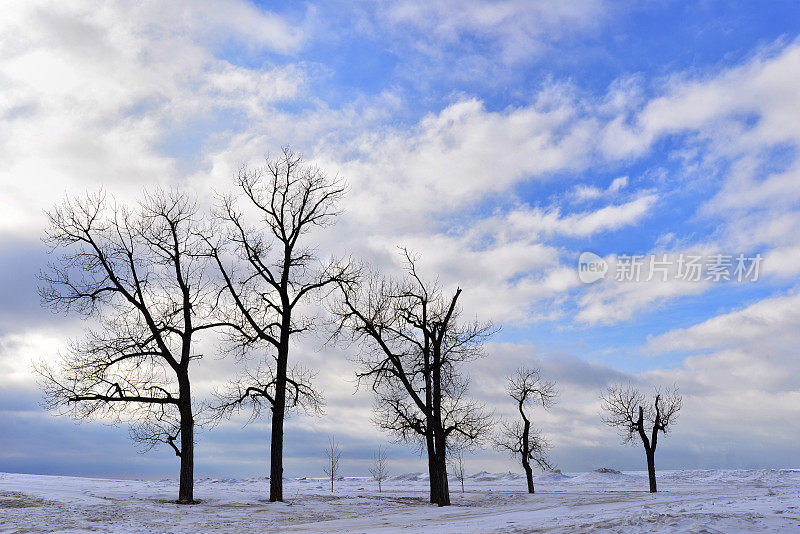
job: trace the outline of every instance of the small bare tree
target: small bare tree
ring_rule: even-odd
[[[506,450],[513,456],[519,456],[526,475],[528,493],[535,493],[531,461],[543,469],[553,469],[552,465],[547,458],[547,454],[550,444],[532,424],[530,416],[526,412],[525,407],[537,404],[548,410],[555,401],[557,395],[555,384],[541,379],[539,370],[534,368],[520,368],[507,378],[507,391],[509,395],[515,402],[522,421],[516,421],[512,423],[503,422],[500,434],[494,439],[496,447]]]
[[[450,453],[450,462],[453,475],[460,483],[462,493],[465,492],[464,484],[465,478],[465,471],[463,453],[462,448]]]
[[[61,312],[75,311],[96,321],[97,327],[87,329],[82,341],[75,341],[56,366],[41,364],[36,368],[42,378],[46,407],[77,418],[98,418],[107,422],[130,422],[133,438],[150,448],[159,441],[169,445],[180,459],[179,503],[192,503],[195,426],[189,369],[202,356],[196,352],[196,339],[204,331],[224,325],[214,318],[216,288],[208,274],[200,236],[207,231],[193,201],[182,193],[159,191],[145,195],[138,205],[119,204],[102,194],[65,202],[48,213],[49,225],[46,239],[59,259],[41,274],[43,303]]]
[[[318,261],[314,249],[305,242],[310,231],[332,225],[338,213],[338,204],[345,192],[344,185],[318,168],[305,163],[301,157],[287,148],[277,158],[269,159],[264,167],[240,170],[235,182],[243,199],[230,195],[223,197],[218,219],[227,230],[225,239],[207,240],[207,247],[223,281],[224,289],[219,295],[225,321],[235,326],[229,329],[231,350],[242,360],[255,352],[261,360],[255,371],[248,371],[219,394],[218,413],[226,416],[246,403],[252,408],[254,418],[266,405],[271,416],[270,476],[270,501],[282,501],[284,424],[287,408],[300,407],[310,412],[320,412],[322,395],[312,387],[312,373],[290,364],[290,350],[293,340],[314,327],[313,317],[301,312],[319,301],[320,293],[350,283],[352,274],[348,263]]]
[[[373,464],[369,471],[372,477],[378,484],[379,492],[382,492],[382,482],[388,478],[388,459],[385,450],[380,446],[373,456]]]
[[[327,462],[323,468],[323,472],[330,478],[331,490],[332,494],[334,491],[334,481],[339,476],[340,468],[340,460],[342,455],[339,444],[336,441],[334,437],[329,437],[329,444],[325,451]]]
[[[659,432],[666,434],[675,423],[682,405],[682,398],[675,387],[664,392],[656,391],[653,403],[649,404],[639,390],[631,385],[618,385],[610,386],[601,397],[603,402],[602,408],[605,413],[602,420],[606,424],[619,430],[625,444],[633,443],[637,435],[641,439],[646,453],[650,492],[655,493],[657,489],[654,459]]]

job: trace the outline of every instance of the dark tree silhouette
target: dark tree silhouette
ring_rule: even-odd
[[[603,402],[602,407],[605,413],[603,420],[605,424],[618,429],[623,437],[623,443],[633,443],[637,435],[641,439],[646,453],[650,493],[657,492],[655,468],[655,454],[659,432],[666,434],[677,419],[683,401],[675,387],[663,393],[656,391],[653,404],[647,404],[644,396],[632,385],[612,385],[601,397]]]
[[[503,423],[500,434],[495,438],[496,447],[509,451],[513,457],[519,457],[526,475],[528,493],[535,493],[531,461],[543,469],[550,469],[554,468],[547,458],[547,451],[551,446],[536,428],[532,426],[531,418],[526,412],[525,407],[533,405],[540,405],[546,409],[552,406],[557,395],[554,383],[541,380],[539,369],[521,368],[507,378],[507,391],[509,395],[515,402],[522,421],[508,422]]]
[[[224,304],[226,322],[237,325],[229,331],[231,350],[243,359],[252,353],[269,354],[254,371],[249,371],[220,394],[219,410],[224,416],[247,402],[253,409],[256,417],[265,404],[271,411],[270,501],[282,501],[284,422],[287,408],[298,406],[315,411],[320,409],[322,397],[311,385],[312,372],[289,365],[291,340],[314,326],[311,318],[300,313],[303,307],[314,303],[319,292],[348,284],[352,275],[348,263],[332,262],[325,264],[318,262],[313,249],[303,244],[303,239],[312,229],[331,225],[337,214],[337,206],[345,191],[344,186],[317,168],[304,163],[302,157],[286,148],[278,158],[268,160],[264,168],[240,169],[236,182],[244,197],[246,207],[240,209],[238,200],[232,196],[223,197],[219,218],[228,229],[227,239],[208,243],[210,254],[216,264],[224,284],[221,300]],[[245,213],[253,213],[252,225]]]
[[[339,334],[349,330],[353,340],[361,343],[362,350],[355,359],[359,366],[357,377],[360,384],[368,384],[376,395],[374,422],[382,429],[393,433],[402,441],[415,443],[427,452],[430,481],[430,500],[443,507],[450,504],[447,476],[447,457],[448,443],[473,443],[484,437],[491,427],[490,419],[481,406],[466,397],[469,381],[459,371],[463,363],[481,356],[483,342],[495,332],[491,325],[476,322],[465,324],[459,322],[460,310],[458,304],[462,289],[456,289],[449,298],[434,284],[426,284],[417,272],[414,259],[403,249],[407,275],[401,280],[393,280],[370,274],[360,285],[341,285],[343,296],[335,311],[339,321]]]
[[[200,235],[206,231],[192,201],[181,193],[160,191],[145,195],[138,205],[119,204],[102,193],[82,199],[68,200],[48,213],[49,225],[45,239],[59,259],[40,274],[42,302],[60,312],[74,311],[96,320],[96,327],[88,328],[83,339],[74,342],[56,365],[38,364],[47,407],[77,418],[95,418],[112,422],[130,422],[133,437],[149,448],[160,441],[169,445],[180,458],[179,503],[193,503],[193,470],[195,418],[193,411],[189,368],[200,356],[194,346],[199,332],[224,325],[213,319],[216,290],[206,273],[207,260],[196,253],[202,246]]]
[[[379,446],[379,447],[373,456],[373,464],[369,471],[372,477],[378,484],[379,492],[382,492],[382,482],[388,478],[388,459],[385,450]]]

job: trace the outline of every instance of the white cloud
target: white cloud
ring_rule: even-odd
[[[66,189],[72,191],[112,184],[116,193],[137,192],[143,184],[165,183],[176,178],[175,159],[164,146],[172,137],[179,143],[202,143],[206,128],[197,123],[223,120],[215,114],[258,116],[266,113],[272,103],[295,97],[305,81],[301,71],[293,67],[250,70],[216,58],[202,42],[207,31],[216,39],[245,38],[252,45],[281,50],[296,49],[300,40],[290,26],[244,2],[223,3],[209,1],[183,5],[175,3],[77,4],[15,3],[5,9],[0,25],[0,87],[6,97],[0,104],[0,155],[5,162],[0,177],[3,193],[0,203],[0,234],[31,235],[41,229],[40,210],[54,203]]]
[[[618,194],[621,190],[627,186],[628,180],[627,176],[615,178],[607,188],[602,189],[592,185],[579,185],[575,187],[569,196],[573,198],[577,203],[595,200],[602,198],[610,198]]]
[[[338,164],[340,147],[325,147],[319,154],[320,161],[327,162],[349,180],[353,187],[348,202],[349,211],[366,221],[386,220],[406,228],[428,224],[429,220],[476,202],[486,196],[503,192],[516,183],[558,170],[579,168],[586,164],[595,128],[593,122],[578,119],[571,102],[565,101],[546,111],[533,106],[498,112],[487,111],[479,100],[471,99],[454,103],[438,113],[427,116],[411,131],[388,131],[380,135],[370,134],[356,139],[352,146],[357,152],[347,161]],[[557,130],[564,132],[555,136]]]
[[[395,25],[410,25],[426,35],[450,44],[465,38],[476,38],[491,39],[499,50],[499,59],[505,63],[513,63],[541,53],[542,49],[561,39],[596,27],[607,16],[606,3],[600,0],[586,0],[556,3],[543,1],[517,0],[488,1],[484,0],[455,1],[451,0],[433,0],[424,3],[409,1],[391,3],[383,9],[385,18]]]
[[[800,160],[793,156],[784,156],[785,168],[771,171],[776,149],[800,146],[800,125],[792,118],[800,103],[800,89],[794,81],[800,77],[800,43],[796,41],[785,46],[779,46],[757,55],[742,65],[729,68],[714,75],[691,79],[675,78],[663,96],[652,99],[628,120],[620,116],[605,127],[602,141],[606,155],[615,158],[641,155],[663,136],[674,134],[689,136],[687,146],[700,148],[703,161],[724,168],[725,161],[730,164],[716,193],[701,210],[705,215],[733,220],[754,211],[770,210],[757,223],[764,224],[775,218],[775,210],[793,214],[799,200]],[[711,172],[711,166],[701,172]]]
[[[764,357],[779,346],[782,350],[790,350],[800,331],[800,294],[772,297],[759,301],[743,309],[716,316],[689,328],[674,330],[652,338],[648,342],[648,349],[654,352],[682,351],[694,351],[715,348],[744,348],[755,351],[762,351]]]
[[[682,247],[735,254],[762,254],[765,258],[761,273],[769,279],[790,277],[800,273],[800,263],[796,259],[800,237],[800,159],[795,155],[800,148],[800,125],[790,119],[800,107],[800,89],[794,81],[800,76],[800,44],[796,41],[758,54],[743,64],[692,79],[674,76],[664,94],[644,103],[628,118],[629,109],[624,109],[603,128],[601,146],[606,158],[629,158],[643,155],[668,134],[685,137],[678,152],[689,159],[686,163],[687,170],[697,164],[691,175],[712,189],[710,197],[699,200],[695,217],[714,224],[718,230],[701,242],[682,243]],[[645,310],[666,300],[703,292],[711,286],[706,285],[657,282],[619,285],[605,284],[588,290],[581,298],[578,321],[611,323],[628,319],[638,310]],[[589,190],[588,197],[598,196],[599,191]],[[682,241],[682,237],[671,234],[671,239]],[[626,251],[644,254],[652,251]]]
[[[545,239],[555,236],[580,237],[589,237],[598,233],[616,230],[640,222],[654,206],[657,201],[657,194],[647,194],[623,204],[603,206],[594,210],[564,214],[559,206],[553,206],[546,209],[521,207],[476,222],[473,231],[477,236],[484,236],[496,239]]]

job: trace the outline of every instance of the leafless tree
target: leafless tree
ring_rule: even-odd
[[[225,416],[245,404],[253,408],[255,417],[265,405],[271,413],[270,501],[282,501],[284,422],[287,408],[298,407],[317,413],[322,405],[322,395],[311,384],[312,372],[289,365],[291,340],[312,328],[315,321],[300,311],[315,302],[321,292],[349,284],[352,274],[348,263],[332,261],[326,264],[317,260],[314,249],[303,244],[304,237],[312,230],[332,224],[338,212],[337,206],[345,191],[344,186],[317,168],[304,163],[303,158],[287,148],[276,159],[269,159],[264,167],[239,171],[236,183],[244,198],[245,207],[240,207],[240,200],[233,196],[223,196],[218,218],[228,230],[226,239],[206,243],[225,286],[219,298],[225,313],[225,321],[236,325],[229,333],[231,350],[244,360],[255,352],[263,356],[256,370],[247,372],[219,394],[218,410]]]
[[[340,468],[340,460],[342,455],[339,444],[336,441],[332,436],[329,440],[329,444],[325,451],[327,462],[323,468],[323,472],[329,477],[331,486],[331,493],[334,493],[334,481],[339,476]]]
[[[359,385],[368,384],[376,395],[375,421],[380,428],[392,432],[402,441],[414,443],[427,452],[430,478],[430,501],[444,507],[450,504],[446,459],[447,443],[475,443],[487,434],[491,426],[491,419],[482,406],[466,398],[469,381],[459,370],[464,362],[482,356],[482,345],[494,332],[492,325],[475,322],[463,324],[459,322],[460,310],[458,304],[461,288],[447,298],[437,284],[426,284],[417,272],[415,259],[403,249],[407,275],[402,280],[393,280],[374,275],[366,276],[359,285],[341,285],[343,296],[335,311],[339,321],[338,333],[349,332],[353,340],[361,343],[361,350],[355,359],[359,367],[357,374]]]
[[[465,480],[465,471],[463,453],[463,449],[459,449],[454,452],[451,452],[450,459],[451,469],[455,478],[460,482],[461,488],[461,493],[465,492],[464,484]]]
[[[379,492],[382,492],[382,482],[388,478],[388,459],[385,451],[380,445],[373,457],[373,464],[369,471],[372,477],[378,484]]]
[[[633,443],[637,436],[641,439],[646,453],[650,492],[657,492],[654,458],[659,432],[666,434],[675,423],[682,405],[682,399],[676,386],[663,392],[655,391],[653,404],[646,403],[644,395],[636,388],[631,385],[618,385],[610,386],[602,396],[603,422],[608,425],[619,430],[623,438],[623,443]]]
[[[45,239],[58,259],[40,274],[42,302],[57,311],[74,312],[95,320],[82,339],[74,341],[56,365],[37,364],[48,408],[78,418],[95,418],[109,422],[129,422],[132,427],[132,437],[150,447],[159,442],[167,443],[180,458],[179,503],[193,503],[193,460],[195,426],[189,372],[192,363],[201,358],[195,347],[198,333],[224,325],[213,318],[216,289],[206,271],[207,259],[196,254],[203,242],[199,236],[207,231],[193,201],[181,193],[159,191],[145,195],[138,205],[119,204],[102,193],[81,199],[68,199],[48,213],[49,226]]]
[[[550,469],[554,468],[547,458],[547,451],[550,447],[549,443],[536,428],[532,426],[531,418],[526,412],[525,408],[535,404],[547,409],[553,405],[557,395],[555,384],[541,379],[539,370],[534,368],[520,368],[507,378],[507,392],[515,402],[522,421],[504,422],[499,435],[495,439],[496,447],[506,450],[513,456],[519,457],[526,475],[528,493],[535,493],[531,461],[543,469]]]

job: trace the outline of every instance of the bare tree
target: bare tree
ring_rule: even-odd
[[[349,283],[351,273],[348,263],[331,262],[324,264],[317,260],[314,249],[303,245],[303,239],[311,230],[332,224],[337,214],[337,206],[345,191],[344,186],[317,168],[304,163],[302,157],[286,148],[278,158],[268,160],[264,168],[240,169],[236,182],[244,197],[246,208],[240,208],[238,200],[232,196],[223,197],[219,218],[228,229],[226,239],[207,243],[224,283],[221,301],[225,310],[225,321],[236,325],[230,332],[230,346],[242,360],[253,353],[268,354],[255,371],[248,371],[221,393],[218,408],[224,416],[248,403],[256,417],[264,405],[271,412],[270,501],[282,501],[284,422],[287,408],[300,407],[312,412],[320,411],[322,397],[311,384],[312,373],[289,364],[291,340],[312,328],[315,322],[300,309],[317,301],[320,292]],[[255,213],[252,225],[245,213]]]
[[[378,484],[379,492],[382,492],[382,482],[388,478],[388,459],[385,452],[380,445],[373,457],[373,464],[369,471],[372,477]]]
[[[601,396],[604,413],[603,423],[619,430],[623,438],[623,443],[634,443],[636,435],[641,439],[646,453],[650,492],[657,492],[654,457],[657,446],[658,432],[666,434],[677,419],[682,403],[682,398],[675,387],[664,392],[656,391],[652,405],[647,403],[640,391],[631,385],[613,385]]]
[[[160,441],[169,445],[180,459],[179,503],[193,503],[194,418],[189,371],[191,364],[202,357],[195,351],[196,336],[203,331],[224,325],[213,318],[216,290],[206,274],[206,259],[196,255],[202,243],[198,236],[206,230],[193,202],[182,193],[159,191],[145,195],[138,205],[118,204],[102,193],[82,199],[67,200],[48,213],[49,227],[45,238],[58,259],[40,274],[42,302],[57,311],[74,312],[95,320],[97,326],[88,328],[83,339],[72,342],[69,350],[54,367],[45,363],[37,365],[45,395],[46,407],[77,418],[95,418],[109,422],[129,422],[132,427],[131,436],[149,448]]]
[[[513,456],[519,456],[526,475],[528,493],[535,493],[531,461],[543,469],[550,469],[554,468],[547,458],[547,451],[550,447],[549,443],[532,424],[530,416],[526,412],[525,408],[534,404],[540,405],[546,409],[552,406],[557,395],[555,383],[543,381],[540,376],[539,370],[534,368],[520,368],[507,378],[507,391],[509,395],[515,402],[522,421],[516,421],[512,423],[504,422],[499,435],[495,439],[496,447],[506,450]]]
[[[340,468],[340,460],[342,455],[339,444],[336,441],[332,436],[329,440],[329,444],[325,451],[327,462],[323,468],[323,472],[329,477],[331,486],[331,493],[334,493],[334,481],[339,476]]]
[[[359,367],[357,374],[359,385],[367,383],[376,395],[375,421],[380,428],[392,432],[402,441],[414,443],[427,452],[430,478],[430,501],[444,507],[450,504],[446,459],[448,443],[475,443],[487,434],[492,422],[481,406],[466,397],[469,381],[460,371],[461,363],[482,356],[482,343],[495,332],[491,325],[474,322],[460,325],[458,300],[462,289],[456,289],[449,298],[434,284],[426,284],[417,272],[414,258],[403,249],[407,275],[401,280],[393,280],[371,275],[359,285],[341,285],[343,296],[335,312],[339,320],[339,334],[346,330],[352,335],[352,340],[360,342],[362,349],[355,359]]]
[[[459,449],[454,452],[451,452],[450,459],[451,469],[455,478],[460,482],[461,488],[461,493],[465,492],[464,484],[465,478],[465,473],[463,453],[463,449]]]

